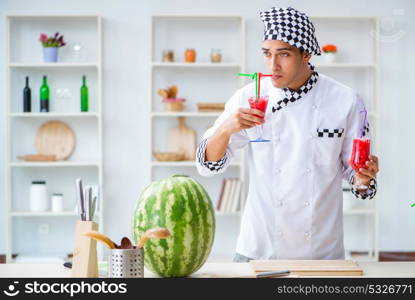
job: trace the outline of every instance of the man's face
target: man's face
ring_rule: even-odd
[[[273,86],[280,88],[287,87],[291,84],[295,83],[301,77],[311,56],[306,53],[302,54],[299,49],[287,43],[277,40],[264,40],[262,46],[264,61],[272,75],[271,79]]]

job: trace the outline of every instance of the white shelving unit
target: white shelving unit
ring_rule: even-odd
[[[52,221],[51,229],[58,237],[54,242],[61,257],[72,252],[75,227],[78,214],[75,210],[75,177],[84,178],[84,184],[98,184],[100,188],[99,208],[94,219],[102,229],[103,225],[104,198],[102,191],[103,182],[102,127],[103,118],[102,107],[102,21],[99,15],[7,15],[6,20],[6,80],[5,84],[6,98],[6,134],[7,144],[6,148],[5,197],[7,204],[7,217],[6,256],[7,262],[12,262],[12,254],[20,251],[25,255],[26,245],[30,256],[43,256],[42,250],[51,248],[40,244],[52,240],[31,236],[24,236],[27,232],[18,230],[26,227],[33,234],[37,233],[33,226],[39,226],[39,222],[46,224]],[[26,162],[17,160],[16,156],[29,153],[23,152],[29,149],[35,153],[34,136],[39,125],[50,120],[60,120],[72,127],[77,138],[75,153],[67,161],[49,162]],[[64,194],[64,212],[29,212],[29,181],[46,177],[51,178],[53,191],[69,191]],[[59,63],[43,63],[41,45],[37,39],[42,32],[52,34],[57,31],[64,35],[67,45],[59,50]],[[37,107],[41,75],[47,75],[51,98],[51,109],[49,113],[39,113]],[[64,108],[52,105],[54,98],[54,84],[59,84],[69,88],[74,96],[69,100],[71,105]],[[82,75],[87,75],[87,83],[89,90],[89,100],[90,112],[81,113],[79,109],[79,91]],[[32,94],[32,112],[23,113],[21,92],[24,86],[23,80],[26,75],[30,77],[29,83]],[[73,57],[68,49],[74,41],[82,44],[81,56]],[[101,257],[103,249],[99,246],[99,253]],[[87,142],[93,135],[93,142]],[[59,237],[65,245],[59,244]],[[20,135],[16,135],[16,126]],[[51,187],[47,186],[51,193]]]
[[[196,108],[196,102],[226,102],[235,91],[243,85],[245,81],[237,76],[237,72],[244,72],[245,66],[245,22],[243,17],[235,15],[155,15],[151,17],[150,36],[150,68],[149,72],[150,84],[149,88],[150,102],[149,122],[150,132],[150,180],[157,180],[175,174],[187,174],[202,183],[209,190],[214,206],[218,199],[223,179],[228,177],[239,178],[244,184],[245,180],[245,166],[243,152],[232,164],[225,174],[209,178],[198,176],[194,161],[166,162],[156,161],[152,156],[153,151],[166,151],[165,146],[160,140],[167,140],[168,135],[164,132],[176,125],[175,119],[179,117],[186,117],[186,124],[197,131],[197,143],[206,129],[211,126],[220,113],[214,112],[198,112]],[[160,88],[164,88],[174,84],[178,85],[179,91],[178,96],[186,98],[186,109],[182,112],[166,112],[156,91]],[[197,52],[196,62],[192,63],[183,62],[182,55],[186,48],[194,48]],[[219,222],[237,219],[239,224],[240,212],[229,213],[215,212]],[[222,49],[222,63],[210,63],[210,48]],[[174,49],[175,62],[162,62],[161,56],[163,49]],[[227,239],[224,235],[225,231],[220,229],[223,224],[218,224],[218,230],[215,243],[219,245],[221,239]],[[218,85],[217,89],[211,89],[212,84]],[[203,84],[209,79],[209,85]],[[243,187],[242,195],[246,193]]]
[[[372,153],[381,153],[379,136],[380,120],[379,77],[379,41],[375,38],[379,33],[379,17],[314,16],[312,19],[315,26],[320,46],[330,43],[338,46],[337,61],[329,64],[325,63],[323,59],[324,54],[313,61],[319,71],[336,79],[357,90],[364,100],[368,109],[368,117],[372,138]],[[363,230],[355,234],[362,234],[364,241],[369,240],[367,255],[355,259],[369,261],[377,261],[379,257],[378,240],[378,201],[380,201],[380,196],[378,192],[375,199],[362,201],[357,199],[353,200],[354,206],[344,210],[346,256],[350,255],[350,251],[356,250],[347,247],[348,233],[348,226],[357,221],[365,223]],[[345,183],[345,187],[349,185]]]

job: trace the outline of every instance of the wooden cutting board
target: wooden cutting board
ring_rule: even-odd
[[[253,260],[249,263],[254,272],[264,272],[282,270],[290,270],[292,274],[307,276],[359,276],[363,275],[363,271],[356,262],[349,260]]]
[[[64,160],[68,158],[72,153],[74,149],[76,141],[74,132],[72,130],[68,125],[63,122],[59,121],[50,121],[43,124],[37,131],[35,143],[38,153],[42,155],[55,155],[57,160]]]
[[[179,125],[177,128],[173,128],[170,132],[169,136],[168,145],[169,151],[174,152],[184,152],[184,160],[195,160],[196,142],[196,132],[192,129],[186,126],[184,117],[179,117]]]

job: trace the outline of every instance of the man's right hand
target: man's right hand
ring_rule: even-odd
[[[231,116],[227,118],[217,130],[214,135],[209,138],[208,141],[205,154],[205,160],[212,161],[219,161],[224,155],[229,143],[231,135],[238,132],[242,130],[251,128],[257,125],[262,125],[264,122],[264,114],[261,110],[243,108],[239,108],[236,112],[234,112]]]
[[[262,125],[264,122],[264,113],[261,111],[256,109],[240,108],[235,112],[221,125],[220,129],[230,135],[238,132],[242,130],[251,128],[257,125]]]

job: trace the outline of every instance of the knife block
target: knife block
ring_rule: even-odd
[[[72,277],[93,278],[98,278],[99,276],[98,270],[97,247],[96,240],[93,239],[84,235],[87,232],[93,230],[98,231],[98,224],[92,221],[77,221],[75,233],[75,245],[73,253],[72,272]]]

